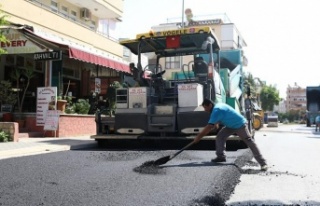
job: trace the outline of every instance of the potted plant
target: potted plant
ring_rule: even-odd
[[[63,113],[65,113],[67,105],[72,105],[72,97],[68,96],[67,96],[69,89],[70,84],[70,80],[69,79],[68,85],[66,91],[66,92],[63,96],[63,92],[61,90],[60,95],[57,96],[57,110],[59,110]]]
[[[66,107],[68,102],[66,98],[68,97],[61,95],[60,95],[58,96],[57,97],[57,110],[59,110],[63,113],[65,113]]]

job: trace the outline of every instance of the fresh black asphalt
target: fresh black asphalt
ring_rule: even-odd
[[[87,206],[108,205],[113,206],[170,205],[181,206],[190,205],[195,206],[223,205],[230,196],[239,180],[241,173],[241,167],[253,157],[248,149],[243,149],[236,151],[227,151],[227,163],[211,163],[210,159],[215,157],[214,150],[186,150],[169,162],[156,168],[152,171],[135,171],[136,168],[146,161],[172,154],[178,150],[164,150],[158,147],[156,151],[149,148],[93,148],[87,149],[75,150],[23,157],[0,160],[0,202],[0,206],[49,205],[80,205]]]

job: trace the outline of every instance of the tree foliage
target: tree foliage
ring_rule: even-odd
[[[252,74],[250,73],[248,73],[244,75],[244,84],[245,88],[248,88],[249,87],[252,94],[250,95],[255,96],[255,87],[254,78]],[[246,92],[245,90],[244,92]]]
[[[266,83],[259,78],[258,77],[254,77],[251,73],[248,73],[244,75],[244,85],[246,88],[249,87],[251,91],[251,97],[253,101],[257,101],[264,111],[273,111],[273,106],[278,105],[280,101],[279,92],[275,86],[270,86],[266,85]]]
[[[304,123],[305,117],[305,112],[298,110],[290,110],[285,113],[281,113],[277,114],[279,115],[279,120],[281,121],[288,120],[290,122],[299,121],[300,123]]]
[[[270,86],[266,86],[266,84],[262,89],[260,94],[261,106],[264,111],[273,111],[274,104],[275,105],[279,105],[280,100],[279,93],[279,92],[276,87],[271,85]]]
[[[260,91],[265,85],[266,84],[257,77],[255,77],[250,73],[248,73],[244,75],[244,83],[245,87],[249,87],[251,92],[251,98],[254,100],[258,100],[258,96],[260,95]]]
[[[9,24],[7,20],[6,19],[8,16],[3,13],[1,9],[1,4],[0,6],[0,26],[7,25]],[[0,42],[7,42],[7,40],[4,34],[3,35],[4,30],[1,30],[0,33]],[[1,48],[0,49],[0,54],[4,54],[8,52],[7,51]]]

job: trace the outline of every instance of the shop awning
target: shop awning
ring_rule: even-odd
[[[30,30],[24,28],[23,31],[28,37],[42,45],[48,45],[52,47],[54,47],[54,49],[59,49],[68,53],[70,59],[71,58],[76,59],[82,61],[109,68],[116,70],[120,72],[131,73],[129,66],[129,63],[127,64],[96,54],[93,52],[83,50],[70,45],[46,38],[37,34]]]
[[[98,56],[94,54],[83,51],[79,49],[74,48],[69,46],[69,57],[72,58],[82,61],[83,61],[111,68],[122,72],[131,73],[128,65],[106,58],[102,57],[103,56]]]

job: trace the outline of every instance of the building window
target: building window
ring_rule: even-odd
[[[51,10],[54,12],[58,12],[58,5],[57,1],[53,0],[51,0]]]
[[[107,35],[108,37],[109,33],[109,22],[112,20],[106,19],[99,19],[98,24],[98,26],[97,31],[104,35]],[[113,23],[112,24],[113,26]],[[115,23],[114,24],[115,26]]]
[[[24,67],[24,57],[22,56],[17,56],[16,66],[20,67]]]
[[[78,79],[80,79],[80,73],[79,69],[71,68],[69,68],[63,67],[63,75],[64,77],[68,77]]]
[[[99,77],[117,77],[119,76],[119,72],[116,72],[118,71],[112,69],[108,69],[101,67],[99,70]]]
[[[75,21],[76,21],[77,17],[77,12],[72,10],[71,9],[71,14],[70,18]]]
[[[66,17],[68,17],[68,8],[65,6],[61,6],[61,13]]]
[[[6,65],[14,65],[15,61],[15,57],[12,55],[6,55]]]
[[[165,68],[168,69],[173,69],[180,68],[180,56],[175,56],[173,57],[166,57],[165,62],[166,60],[165,66],[166,64]]]
[[[130,50],[129,49],[124,47],[123,54],[123,55],[125,58],[129,58],[130,56]]]
[[[92,20],[89,22],[89,27],[94,30],[96,26],[96,22]]]

